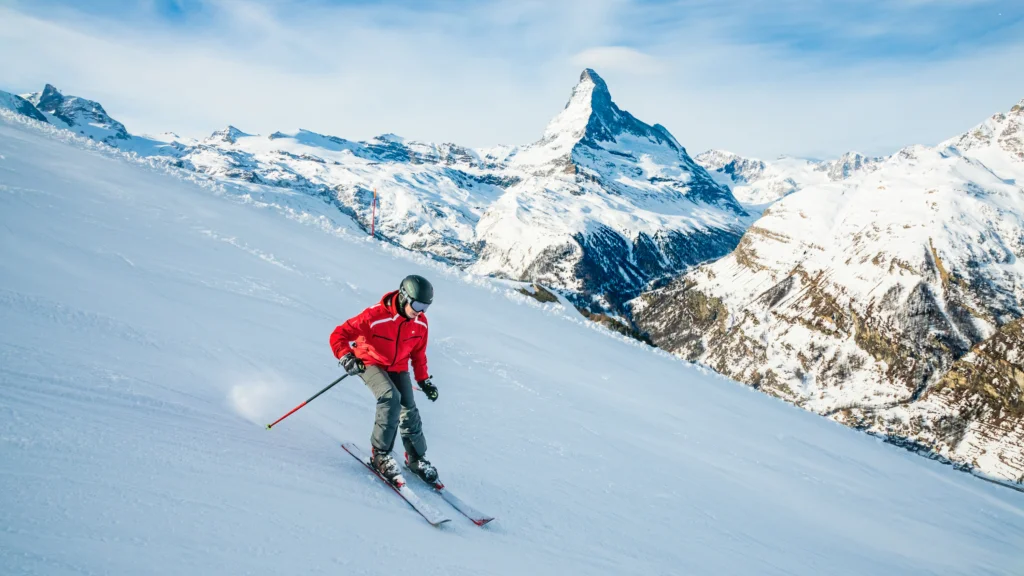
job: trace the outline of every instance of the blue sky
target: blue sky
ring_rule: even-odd
[[[20,56],[0,60],[0,90],[37,91],[47,81],[70,93],[99,100],[134,132],[172,131],[200,136],[229,123],[259,134],[300,127],[357,139],[391,131],[415,139],[457,142],[475,146],[534,141],[565,101],[582,67],[593,67],[607,80],[617,103],[643,120],[664,124],[692,153],[714,147],[766,158],[785,154],[825,157],[851,150],[880,155],[912,143],[934,144],[1024,99],[1024,2],[1000,0],[777,1],[729,0],[630,1],[622,0],[485,2],[292,0],[163,0],[135,1],[0,0],[0,52]]]

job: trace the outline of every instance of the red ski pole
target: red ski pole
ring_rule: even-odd
[[[283,420],[309,403],[348,376],[348,374],[344,374],[326,387],[318,392],[314,395],[294,408],[290,411],[274,422],[265,426],[268,430]]]

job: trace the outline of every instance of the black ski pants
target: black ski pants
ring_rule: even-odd
[[[427,447],[418,410],[415,403],[412,381],[408,371],[388,372],[377,366],[367,366],[361,377],[376,399],[376,416],[371,438],[371,445],[378,451],[391,452],[398,432],[400,432],[405,450],[412,460],[425,455]]]

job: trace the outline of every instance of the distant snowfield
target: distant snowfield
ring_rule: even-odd
[[[237,190],[197,184],[115,156],[4,115],[0,125],[0,568],[3,574],[858,574],[1024,574],[1024,494],[993,486],[612,335],[553,306],[542,306],[508,289],[366,240],[333,209],[301,195],[247,197]],[[340,375],[327,343],[334,326],[376,300],[408,273],[421,273],[436,284],[428,358],[441,394],[435,405],[418,396],[432,457],[449,487],[499,519],[481,530],[429,493],[423,496],[454,519],[439,530],[427,524],[338,447],[345,439],[367,444],[374,400],[362,384],[350,378],[269,432],[261,427]]]

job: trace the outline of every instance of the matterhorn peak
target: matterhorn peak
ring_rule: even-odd
[[[553,139],[567,135],[577,140],[586,138],[588,135],[600,141],[614,140],[614,136],[605,129],[605,125],[622,113],[612,100],[606,82],[592,69],[588,68],[583,70],[566,106],[548,125],[545,131],[544,139]]]
[[[579,81],[574,90],[574,97],[579,94],[584,98],[589,99],[592,110],[599,112],[610,109],[615,106],[612,102],[610,92],[606,83],[593,69],[587,68],[581,73]],[[567,106],[572,105],[572,98]]]
[[[591,68],[585,68],[581,73],[579,80],[579,83],[583,83],[588,81],[598,86],[602,86],[607,92],[607,86],[603,79]]]
[[[592,147],[600,147],[601,143],[615,143],[620,135],[626,134],[647,139],[653,143],[666,146],[678,152],[683,149],[663,126],[656,124],[652,126],[645,124],[617,106],[612,100],[607,84],[593,69],[588,68],[583,70],[566,106],[547,126],[543,137],[539,144],[567,151],[578,143]]]

